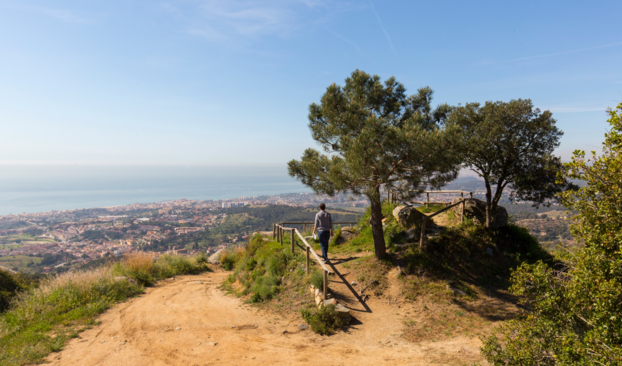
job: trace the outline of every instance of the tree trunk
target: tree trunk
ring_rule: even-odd
[[[486,193],[486,207],[485,224],[486,228],[490,229],[491,227],[492,219],[491,221],[492,209],[491,204],[492,198],[492,194],[490,184],[488,179],[485,179]]]
[[[379,194],[374,197],[370,197],[371,207],[371,224],[374,243],[375,253],[375,257],[378,259],[383,259],[386,254],[386,246],[383,233],[382,222],[383,217],[382,212],[380,198]]]

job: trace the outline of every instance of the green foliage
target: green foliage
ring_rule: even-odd
[[[320,271],[314,271],[311,276],[310,278],[310,282],[315,288],[321,290],[319,291],[323,291],[323,273]]]
[[[301,314],[303,318],[309,325],[314,332],[323,335],[329,335],[334,334],[335,330],[344,326],[343,322],[335,310],[335,305],[329,305],[316,308],[313,306],[301,309]]]
[[[249,239],[245,247],[237,252],[235,261],[230,262],[234,264],[234,271],[225,284],[233,291],[232,284],[238,281],[242,287],[237,293],[241,295],[250,295],[249,302],[256,303],[271,300],[279,294],[283,286],[283,279],[290,283],[300,284],[304,283],[304,272],[300,273],[294,270],[304,263],[304,257],[301,253],[291,254],[287,245],[283,247],[275,241],[267,240],[258,234]]]
[[[462,154],[465,166],[475,171],[484,179],[487,191],[486,209],[488,213],[487,226],[490,226],[505,187],[511,188],[511,198],[523,201],[530,201],[541,204],[568,186],[567,181],[556,182],[556,174],[561,168],[561,159],[553,155],[553,151],[559,146],[559,139],[564,133],[556,127],[551,111],[546,111],[540,113],[539,109],[533,107],[532,101],[519,99],[508,102],[486,102],[483,107],[478,103],[468,103],[464,106],[455,108],[447,119],[448,125],[458,127],[462,132]],[[491,185],[496,185],[496,191],[492,192]]]
[[[509,322],[498,329],[497,333],[485,339],[482,350],[488,361],[496,365],[622,365],[622,189],[621,183],[622,161],[622,103],[616,109],[609,111],[611,130],[607,133],[600,158],[592,151],[592,159],[586,159],[584,151],[575,151],[572,161],[564,165],[566,169],[560,179],[582,179],[588,184],[577,191],[568,191],[561,194],[561,200],[565,206],[577,212],[571,230],[583,247],[563,257],[563,263],[552,268],[540,262],[532,265],[524,264],[512,275],[512,291],[524,298],[530,310],[523,318]]]
[[[15,277],[8,272],[0,270],[0,313],[8,309],[11,300],[20,289],[22,288]]]
[[[423,213],[431,213],[436,212],[446,207],[446,205],[442,204],[431,204],[428,206],[422,205],[418,207],[417,206],[417,210]]]
[[[311,148],[307,149],[300,160],[293,160],[288,163],[289,174],[297,178],[316,192],[332,195],[338,192],[348,192],[365,195],[371,201],[372,215],[371,221],[376,256],[381,259],[386,253],[386,246],[382,232],[382,215],[380,191],[381,186],[398,190],[417,190],[422,185],[440,186],[456,177],[460,161],[455,149],[456,130],[443,128],[443,122],[451,107],[444,104],[433,110],[431,106],[432,90],[428,87],[420,88],[417,94],[408,96],[405,87],[392,77],[382,83],[377,75],[372,76],[356,69],[345,81],[344,88],[333,84],[328,87],[319,104],[312,103],[309,108],[309,125],[313,138],[331,155],[325,155]]]
[[[525,261],[535,264],[538,260],[550,262],[553,258],[539,244],[537,240],[525,229],[511,224],[493,232],[473,222],[466,222],[458,226],[448,228],[438,236],[427,239],[426,250],[420,250],[418,246],[410,247],[402,254],[407,265],[406,272],[411,273],[426,272],[426,274],[437,279],[450,280],[454,281],[457,287],[468,284],[479,286],[485,286],[492,285],[501,286],[506,283],[496,277],[509,278],[511,271]]]
[[[336,228],[338,229],[334,230],[334,234],[332,238],[329,243],[329,248],[331,248],[337,245],[337,243],[340,239],[341,235],[341,228]]]

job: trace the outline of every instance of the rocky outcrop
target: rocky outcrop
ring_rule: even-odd
[[[486,203],[482,200],[471,198],[465,200],[465,209],[464,207],[465,217],[475,219],[480,225],[485,225],[486,211]],[[502,227],[507,225],[508,218],[508,214],[506,209],[498,205],[495,217],[493,218],[492,227],[494,229]],[[456,214],[458,218],[461,218],[462,210],[462,205],[458,205],[452,208],[452,209]],[[463,198],[455,198],[452,202],[452,204],[458,203]]]
[[[406,229],[420,225],[423,218],[424,214],[419,211],[415,208],[411,206],[397,206],[393,211],[393,215],[397,221],[402,227]]]
[[[335,244],[339,245],[347,242],[354,238],[358,235],[358,231],[353,227],[342,227],[339,236],[335,239]]]
[[[220,260],[224,251],[224,249],[220,249],[210,256],[209,255],[208,262],[211,264],[219,264],[220,262]]]

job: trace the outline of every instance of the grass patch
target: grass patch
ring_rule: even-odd
[[[423,213],[433,213],[441,210],[448,206],[444,205],[446,204],[430,204],[427,208],[425,205],[421,205],[417,207],[417,210]]]
[[[17,294],[12,300],[9,310],[0,315],[0,365],[21,365],[41,362],[49,353],[61,351],[67,340],[77,337],[78,333],[95,324],[95,317],[118,302],[143,292],[143,284],[147,284],[155,280],[182,274],[197,273],[206,269],[205,263],[196,258],[163,255],[154,262],[152,256],[142,253],[132,253],[116,264],[112,264],[86,271],[68,272],[43,280],[38,287],[32,287]],[[118,280],[119,274],[126,276],[136,281]]]
[[[415,319],[409,318],[404,321],[404,327],[402,335],[407,341],[415,343],[425,341],[437,341],[462,335],[470,337],[485,335],[492,326],[492,322],[479,314],[463,310],[455,306],[443,306],[445,307],[426,308],[422,317]]]
[[[234,270],[225,283],[225,288],[238,296],[246,297],[248,302],[271,307],[275,310],[287,310],[292,311],[298,309],[310,300],[309,286],[311,279],[321,274],[317,269],[313,268],[310,276],[306,276],[305,265],[305,257],[302,251],[298,249],[294,255],[290,251],[289,238],[285,237],[283,247],[278,242],[264,238],[258,234],[250,238],[245,248],[239,247],[233,255],[230,263],[234,266]]]

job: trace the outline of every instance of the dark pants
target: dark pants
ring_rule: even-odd
[[[322,251],[322,255],[325,261],[326,260],[328,259],[327,255],[329,246],[330,235],[330,231],[329,230],[323,231],[318,230],[318,237],[321,247]]]

